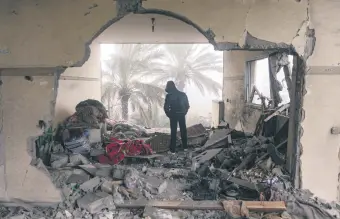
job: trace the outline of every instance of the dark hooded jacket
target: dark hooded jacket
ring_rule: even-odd
[[[189,102],[186,94],[185,93],[178,90],[173,82],[172,81],[167,83],[166,90],[167,94],[165,100],[164,106],[164,110],[167,116],[170,117],[176,115],[186,115],[189,109]]]

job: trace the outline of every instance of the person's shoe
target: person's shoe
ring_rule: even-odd
[[[173,154],[177,153],[176,152],[176,149],[172,148],[171,147],[169,152]]]

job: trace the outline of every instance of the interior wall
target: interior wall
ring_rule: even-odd
[[[117,1],[107,0],[79,0],[39,1],[35,2],[31,1],[17,2],[10,0],[2,0],[0,6],[0,29],[4,30],[0,37],[0,68],[19,67],[30,67],[81,66],[88,57],[84,44],[88,43],[117,18]],[[238,43],[242,44],[244,31],[246,30],[256,37],[278,43],[292,44],[296,47],[302,43],[297,39],[304,39],[303,34],[296,36],[302,24],[307,18],[306,12],[307,6],[307,0],[297,1],[279,1],[265,0],[247,1],[233,0],[229,1],[221,0],[212,0],[208,2],[204,0],[149,0],[141,2],[144,9],[158,9],[175,13],[192,21],[205,31],[211,30],[217,43],[225,42]],[[142,35],[137,35],[136,40],[143,37]],[[119,32],[124,33],[124,29]]]
[[[4,168],[0,169],[0,193],[0,201],[7,201],[12,198],[19,198],[25,201],[34,202],[57,202],[61,200],[60,193],[54,186],[49,177],[35,167],[30,165],[32,157],[31,153],[35,153],[33,149],[28,147],[28,142],[31,137],[35,137],[41,135],[42,131],[37,125],[39,120],[50,122],[53,116],[52,114],[54,105],[55,95],[55,77],[53,74],[53,69],[43,71],[46,76],[32,76],[34,81],[29,81],[24,78],[25,73],[27,73],[27,69],[21,69],[21,75],[11,76],[11,70],[4,70],[0,73],[6,76],[1,76],[2,84],[0,88],[1,92],[2,122],[2,127],[3,143],[5,147],[5,163]]]
[[[254,132],[255,130],[256,124],[261,114],[261,108],[252,104],[248,104],[246,101],[245,85],[246,62],[250,60],[254,60],[262,58],[268,55],[268,52],[256,51],[224,51],[224,62],[223,85],[222,97],[225,103],[225,121],[229,123],[230,127],[235,128],[239,130],[243,130],[247,132]]]
[[[58,93],[56,102],[54,123],[57,124],[62,121],[75,112],[75,106],[80,102],[87,99],[92,99],[101,100],[101,73],[100,50],[100,44],[95,42],[91,46],[91,55],[88,61],[81,67],[67,68],[64,73],[62,73],[59,79],[58,86]]]
[[[301,164],[302,186],[309,189],[314,193],[328,200],[339,200],[339,183],[340,157],[340,135],[332,135],[330,131],[332,127],[340,127],[340,119],[339,110],[340,104],[335,95],[339,93],[340,75],[340,67],[331,67],[327,69],[323,67],[313,67],[308,70],[306,77],[306,93],[303,105],[304,110],[303,133],[301,140],[302,147]]]
[[[288,1],[259,0],[249,1],[233,0],[229,1],[221,0],[149,0],[142,2],[143,8],[150,9],[154,8],[174,12],[191,20],[205,31],[211,30],[217,43],[231,42],[242,46],[244,31],[247,31],[257,38],[277,43],[292,44],[299,54],[306,57],[311,56],[307,61],[308,67],[321,67],[316,76],[307,75],[306,80],[307,93],[304,98],[305,119],[302,123],[304,131],[301,141],[304,152],[301,159],[303,188],[314,190],[315,194],[325,198],[334,200],[336,196],[334,179],[338,177],[339,169],[331,168],[323,160],[336,160],[338,155],[334,152],[339,145],[338,136],[329,135],[329,129],[334,125],[338,125],[337,102],[329,103],[330,93],[339,93],[340,86],[336,86],[337,76],[329,71],[330,67],[339,66],[340,44],[340,12],[340,2],[336,1],[314,0]],[[0,4],[0,29],[3,30],[0,36],[0,68],[74,66],[81,66],[86,59],[85,45],[107,24],[117,16],[116,1],[108,0],[94,0],[24,1],[2,0]],[[313,166],[309,165],[309,157],[325,171],[315,172]],[[315,37],[312,32],[305,36],[307,26],[315,29]],[[316,131],[312,125],[323,124],[321,131]],[[318,183],[318,179],[322,179],[326,182],[330,182],[330,186]],[[318,105],[321,96],[323,105]],[[321,121],[321,114],[324,119],[321,123],[315,123]],[[323,148],[322,154],[317,151]],[[307,43],[309,49],[304,50]],[[138,35],[136,39],[142,37]]]
[[[208,43],[208,39],[193,27],[177,19],[168,16],[156,14],[128,14],[118,22],[109,27],[95,39],[96,42],[104,44],[125,43],[152,43],[150,44],[159,43]],[[155,18],[153,26],[151,18]]]

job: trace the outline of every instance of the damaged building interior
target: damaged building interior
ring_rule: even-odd
[[[340,218],[339,177],[339,146],[340,122],[337,103],[333,95],[339,92],[339,18],[340,2],[315,0],[290,0],[284,1],[262,0],[247,1],[241,0],[169,0],[99,0],[21,1],[5,0],[0,2],[0,27],[3,32],[0,36],[0,96],[1,100],[0,165],[0,218],[18,219],[53,218],[61,219],[162,218],[230,218],[299,219]],[[170,135],[156,130],[109,118],[106,108],[101,102],[100,44],[129,44],[158,44],[183,43],[210,44],[218,51],[223,51],[223,78],[222,101],[212,103],[214,125],[206,127],[199,123],[188,128],[189,149],[175,154],[168,153]],[[182,143],[178,133],[178,147]]]

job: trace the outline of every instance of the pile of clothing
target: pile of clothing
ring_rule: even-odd
[[[106,154],[100,155],[98,157],[99,162],[103,164],[117,164],[124,160],[125,156],[149,155],[153,154],[153,152],[150,145],[149,144],[145,144],[143,140],[120,140],[116,138],[110,138],[110,142],[106,147]]]
[[[92,128],[100,128],[100,123],[104,123],[105,119],[109,118],[108,117],[106,109],[102,103],[96,100],[90,99],[77,103],[76,108],[76,112],[65,121],[64,124],[67,127],[74,126],[78,126]]]

